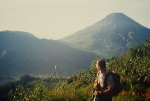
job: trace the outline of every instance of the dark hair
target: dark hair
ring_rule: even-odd
[[[98,59],[100,60],[97,61],[97,65],[103,68],[106,68],[106,64],[105,60]]]

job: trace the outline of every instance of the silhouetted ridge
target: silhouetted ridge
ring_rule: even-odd
[[[1,31],[0,34],[7,34],[14,35],[15,33],[15,35],[28,37],[37,38],[32,34],[27,32],[17,31],[10,31],[6,30],[8,31]]]

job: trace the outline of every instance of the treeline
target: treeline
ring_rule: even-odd
[[[0,95],[3,101],[6,101],[6,99],[12,101],[43,101],[90,101],[93,99],[92,96],[92,90],[94,80],[96,76],[96,71],[97,73],[95,66],[96,60],[91,61],[91,69],[86,70],[82,70],[76,73],[75,73],[67,79],[66,80],[61,78],[55,77],[50,77],[49,79],[43,80],[39,79],[35,79],[28,77],[26,79],[20,79],[23,81],[21,82],[26,81],[25,83],[19,83],[13,86],[12,85],[14,84],[9,84],[1,86],[0,89],[1,95]],[[107,69],[111,71],[113,71],[117,73],[121,76],[121,82],[122,90],[120,94],[116,97],[113,97],[113,101],[149,101],[150,99],[150,85],[149,87],[150,79],[150,51],[149,53],[150,47],[150,39],[147,39],[143,45],[139,45],[131,48],[127,53],[126,55],[120,57],[106,58],[105,59],[107,62]],[[2,91],[6,91],[3,94]],[[28,78],[30,78],[28,81]]]

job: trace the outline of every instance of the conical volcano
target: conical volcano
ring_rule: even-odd
[[[127,52],[128,49],[133,46],[138,44],[142,44],[143,43],[145,39],[150,38],[150,29],[147,28],[138,23],[124,14],[122,13],[112,13],[100,21],[88,27],[62,39],[60,40],[71,46],[79,49],[92,52],[102,57],[110,57],[119,56]]]

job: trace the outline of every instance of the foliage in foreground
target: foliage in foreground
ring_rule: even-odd
[[[92,99],[92,92],[93,82],[95,78],[96,74],[96,71],[95,66],[96,60],[94,60],[91,64],[91,69],[87,70],[83,70],[78,72],[74,74],[68,79],[64,81],[59,78],[52,78],[52,77],[47,80],[43,80],[39,79],[33,80],[31,78],[27,80],[28,79],[22,79],[22,81],[28,81],[30,82],[17,83],[19,84],[13,86],[7,85],[6,89],[10,88],[7,93],[3,97],[3,98],[7,98],[7,100],[16,101],[91,101]],[[150,89],[149,85],[150,81],[150,60],[150,51],[149,53],[150,47],[150,39],[145,41],[147,42],[143,45],[139,45],[130,49],[126,55],[118,58],[105,59],[107,62],[107,69],[108,69],[117,73],[120,74],[121,78],[121,84],[123,89],[119,95],[119,96],[113,98],[113,101],[149,101],[150,99]],[[4,87],[1,87],[0,90],[3,90]]]

